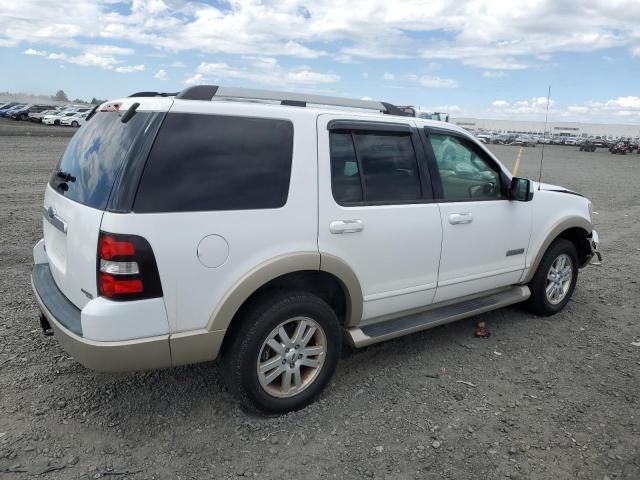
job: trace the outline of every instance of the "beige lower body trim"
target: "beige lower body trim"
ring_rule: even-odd
[[[34,293],[42,313],[46,317],[54,332],[56,338],[66,352],[86,367],[93,370],[109,372],[119,372],[165,368],[171,366],[171,357],[168,335],[133,340],[110,342],[99,342],[86,339],[71,332],[58,322],[46,307],[34,288]]]
[[[210,361],[216,358],[220,350],[226,330],[207,331],[205,328],[198,330],[172,334],[170,338],[170,343],[172,362],[174,366]]]
[[[521,283],[525,284],[530,282],[535,274],[543,256],[553,241],[563,232],[571,228],[581,228],[588,234],[592,233],[593,228],[592,224],[584,218],[580,217],[572,217],[563,220],[554,225],[538,249],[536,255],[531,262],[528,270]],[[527,257],[530,256],[528,252]]]

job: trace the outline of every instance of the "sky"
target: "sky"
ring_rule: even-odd
[[[112,99],[143,90],[174,92],[199,83],[319,93],[357,98],[370,98],[460,116],[530,120],[544,120],[547,90],[551,85],[550,120],[640,124],[640,0],[529,0],[525,2],[501,0],[240,0],[236,1],[172,0],[17,0],[0,2],[0,91],[52,94],[62,88],[70,97]]]

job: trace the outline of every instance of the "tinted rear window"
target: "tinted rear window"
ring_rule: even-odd
[[[283,206],[287,199],[291,169],[293,145],[293,126],[288,120],[177,113],[170,113],[166,117],[155,142],[144,170],[134,205],[134,211],[143,213],[160,212],[232,210],[278,208]]]
[[[138,112],[124,125],[120,120],[121,112],[102,112],[97,114],[78,130],[69,143],[50,181],[51,186],[59,193],[70,199],[94,208],[105,209],[115,179],[131,146],[137,135],[143,131],[152,113],[146,112]],[[58,172],[71,175],[71,179],[66,183],[68,190],[63,190]]]

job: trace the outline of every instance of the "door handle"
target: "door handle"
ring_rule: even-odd
[[[363,220],[355,219],[353,220],[338,220],[330,222],[330,233],[334,234],[355,233],[363,231],[364,227]]]
[[[449,216],[449,223],[453,225],[463,224],[467,224],[472,223],[473,219],[472,213],[468,212],[464,212],[462,213],[454,213]]]

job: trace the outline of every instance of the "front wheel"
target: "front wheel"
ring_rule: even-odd
[[[575,288],[578,274],[578,258],[576,248],[572,242],[558,237],[551,245],[545,253],[529,286],[531,292],[531,296],[528,302],[528,307],[533,313],[543,316],[549,316],[560,312],[569,301]]]
[[[326,387],[334,372],[340,355],[341,335],[339,324],[335,313],[328,304],[315,295],[305,292],[277,292],[272,295],[264,295],[248,307],[236,321],[242,322],[231,334],[230,343],[224,347],[222,358],[225,381],[229,389],[237,398],[243,407],[269,414],[279,414],[305,407]]]
[[[78,127],[79,125],[77,121],[73,121],[71,124],[72,127]]]

